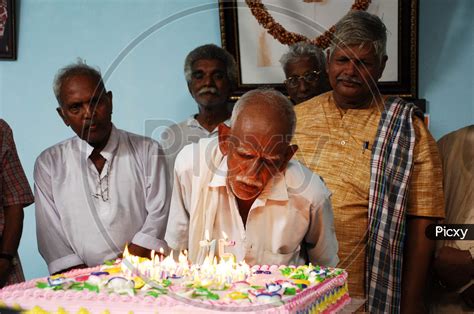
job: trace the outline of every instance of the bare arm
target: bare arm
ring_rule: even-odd
[[[440,281],[444,285],[450,290],[454,290],[460,288],[470,282],[471,279],[474,275],[474,261],[469,251],[465,250],[461,250],[443,245],[438,251],[437,258],[436,257],[433,264],[435,273]]]
[[[2,238],[1,248],[1,252],[6,253],[12,255],[16,255],[22,233],[23,225],[23,217],[24,219],[23,204],[19,204],[17,205],[12,205],[4,208],[5,225]]]
[[[428,225],[437,222],[433,218],[407,216],[407,235],[404,253],[402,279],[401,313],[422,313],[427,311],[423,303],[423,293],[425,290],[426,279],[430,263],[432,259],[435,246],[435,241],[428,239],[425,235],[425,230]]]
[[[1,248],[0,252],[8,255],[15,256],[18,248],[22,232],[24,215],[23,210],[23,205],[19,204],[20,205],[14,205],[8,206],[4,208],[4,213],[5,225],[1,241]],[[0,259],[0,287],[2,287],[8,276],[11,262],[6,259]]]

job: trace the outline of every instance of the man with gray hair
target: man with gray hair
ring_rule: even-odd
[[[336,234],[339,240],[341,262],[339,266],[348,270],[349,289],[352,297],[367,299],[366,310],[372,313],[422,312],[426,275],[435,244],[424,235],[425,228],[439,218],[444,217],[441,166],[435,142],[413,104],[409,104],[399,98],[382,96],[377,87],[377,82],[381,77],[387,59],[386,50],[387,35],[385,25],[377,16],[361,11],[351,11],[335,25],[334,38],[327,59],[327,69],[332,90],[300,105],[295,108],[298,121],[294,142],[299,145],[298,159],[323,177],[333,195],[333,200]]]
[[[165,152],[168,163],[170,174],[172,174],[175,159],[180,150],[186,145],[199,141],[199,139],[217,136],[217,126],[228,119],[232,110],[232,104],[228,102],[230,96],[237,83],[237,66],[232,55],[222,48],[212,44],[208,44],[198,47],[193,50],[186,56],[184,67],[184,72],[189,91],[198,105],[198,113],[193,115],[184,121],[172,125],[162,133],[160,142]]]
[[[176,159],[171,209],[166,240],[169,246],[176,250],[188,249],[191,262],[202,262],[208,252],[199,244],[207,235],[212,239],[227,237],[235,242],[235,246],[228,248],[228,252],[252,265],[258,264],[279,265],[303,264],[309,262],[333,267],[338,261],[337,251],[338,247],[334,232],[330,193],[321,179],[296,161],[291,159],[298,146],[290,144],[296,121],[292,104],[284,95],[274,90],[253,90],[243,95],[237,103],[232,113],[231,126],[220,124],[218,138],[202,139],[199,143],[185,146]]]
[[[158,251],[161,247],[166,248],[164,237],[169,208],[169,196],[166,164],[159,144],[151,139],[118,129],[112,124],[112,92],[106,90],[100,72],[80,61],[59,70],[54,80],[53,89],[59,105],[57,112],[65,124],[78,135],[44,150],[36,160],[34,172],[37,235],[39,250],[46,262],[50,273],[58,273],[73,268],[98,265],[107,260],[117,258],[123,251],[125,245],[129,242],[129,250],[132,254],[146,257],[150,257],[150,250]]]
[[[284,82],[288,94],[295,105],[310,99],[330,89],[327,78],[325,66],[325,60],[323,52],[320,48],[310,43],[304,42],[299,42],[290,46],[288,52],[281,57],[280,62],[285,73],[286,79]]]

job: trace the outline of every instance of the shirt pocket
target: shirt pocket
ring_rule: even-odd
[[[367,199],[370,186],[371,168],[371,145],[367,149],[363,149],[352,151],[350,159],[351,163],[350,169],[347,169],[346,175],[343,180],[348,187],[347,191],[349,192],[349,195],[358,196],[356,198]]]

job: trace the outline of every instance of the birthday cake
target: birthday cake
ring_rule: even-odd
[[[219,261],[207,259],[202,265],[190,265],[182,255],[177,262],[171,256],[164,259],[146,259],[124,254],[124,259],[91,268],[74,270],[63,274],[30,281],[5,287],[0,292],[0,307],[5,306],[25,310],[29,313],[199,313],[231,312],[288,313],[335,313],[350,302],[347,285],[347,273],[341,269],[309,265],[299,266],[250,266],[242,262],[236,263],[233,259]]]

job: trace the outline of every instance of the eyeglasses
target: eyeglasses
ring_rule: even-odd
[[[290,88],[295,88],[299,86],[299,83],[302,78],[306,83],[313,83],[319,80],[319,75],[322,71],[313,71],[305,74],[301,76],[293,76],[288,78],[283,82]]]

